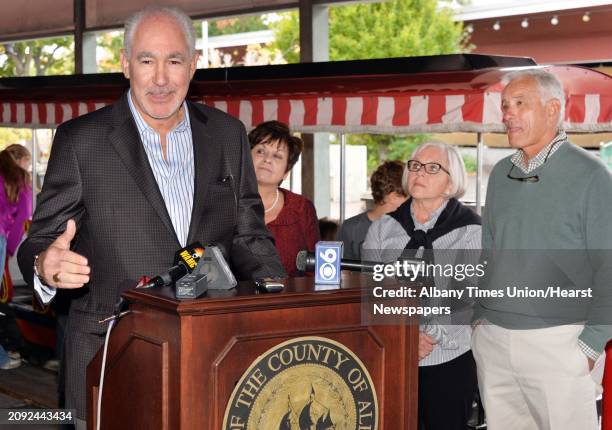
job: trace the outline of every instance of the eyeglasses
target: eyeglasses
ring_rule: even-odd
[[[536,183],[540,181],[539,175],[535,175],[524,177],[517,177],[510,175],[515,167],[515,163],[511,163],[511,168],[507,174],[507,178],[521,182]],[[552,144],[549,149],[544,160],[540,166],[543,166],[546,162],[552,150],[557,143],[562,142],[561,140]]]
[[[539,182],[539,175],[535,175],[524,177],[516,177],[511,175],[512,171],[515,167],[515,163],[511,163],[512,165],[510,170],[507,174],[507,178],[518,181],[523,182],[534,183]]]
[[[436,174],[442,171],[446,173],[450,176],[450,172],[441,165],[441,164],[433,162],[429,163],[422,163],[416,160],[407,160],[407,166],[408,170],[412,172],[419,172],[424,167],[425,172],[429,174]]]

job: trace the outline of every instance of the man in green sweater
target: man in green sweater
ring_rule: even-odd
[[[517,150],[515,154],[500,161],[490,175],[483,221],[483,248],[490,256],[489,274],[482,287],[489,291],[497,290],[497,296],[483,294],[476,307],[472,347],[478,370],[478,378],[489,429],[537,430],[542,429],[594,430],[598,428],[595,401],[602,375],[592,371],[603,367],[604,347],[612,335],[612,262],[610,256],[612,245],[612,174],[601,161],[569,142],[561,127],[564,116],[565,99],[562,85],[555,76],[543,70],[529,70],[509,74],[502,96],[502,112],[510,145]]]

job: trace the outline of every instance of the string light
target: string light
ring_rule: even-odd
[[[584,23],[587,23],[591,21],[591,15],[589,11],[585,11],[581,18]],[[530,25],[529,18],[525,17],[521,20],[520,24],[523,29],[527,29]],[[559,24],[560,20],[558,15],[553,15],[550,21],[551,25],[556,26]],[[491,27],[495,31],[501,31],[501,24],[499,20],[496,20]],[[471,23],[465,27],[465,28],[468,33],[473,33],[474,29]]]

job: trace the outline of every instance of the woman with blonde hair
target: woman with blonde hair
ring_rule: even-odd
[[[458,251],[477,250],[481,247],[481,218],[457,200],[465,193],[467,178],[465,167],[460,153],[455,147],[441,142],[425,142],[415,149],[404,170],[402,182],[410,198],[395,211],[381,217],[369,228],[363,247],[364,259],[384,261],[400,250],[410,255],[432,255],[434,250],[437,263],[439,257],[451,264],[461,263],[463,258],[477,254]],[[419,430],[462,430],[466,428],[477,386],[475,364],[470,345],[471,329],[469,323],[471,312],[468,308],[453,313],[453,317],[425,320],[420,325],[418,352],[419,362],[419,385],[418,426]],[[435,277],[435,286],[439,289],[448,288],[449,279]]]

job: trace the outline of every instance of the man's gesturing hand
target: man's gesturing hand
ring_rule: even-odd
[[[69,289],[80,288],[89,281],[90,268],[88,264],[87,258],[70,250],[70,244],[76,234],[76,225],[74,220],[70,219],[67,223],[66,231],[61,235],[44,251],[38,257],[37,266],[38,272],[43,281],[49,286],[56,288],[65,288]]]

